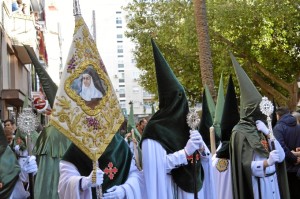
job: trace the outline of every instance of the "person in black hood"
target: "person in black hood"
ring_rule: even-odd
[[[285,152],[285,158],[287,170],[287,173],[291,198],[292,199],[300,198],[300,188],[299,190],[300,184],[300,125],[298,125],[296,119],[290,112],[288,108],[284,107],[279,107],[276,112],[278,122],[274,128],[274,134],[277,139],[281,145]]]

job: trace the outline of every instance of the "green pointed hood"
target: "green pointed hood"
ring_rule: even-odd
[[[46,95],[48,101],[51,107],[53,107],[53,105],[58,87],[57,86],[53,81],[43,66],[41,65],[36,56],[33,52],[31,52],[30,48],[28,45],[24,45],[25,48],[30,57],[35,68],[35,70],[38,75],[44,91]]]
[[[262,99],[262,97],[253,83],[245,72],[239,64],[236,59],[232,54],[230,54],[235,71],[239,83],[240,91],[240,118],[242,118],[255,123],[256,120],[261,119],[265,119],[259,108],[259,105]]]
[[[0,119],[0,157],[5,150],[8,145],[6,138],[4,134],[3,125],[2,127],[2,122]]]
[[[221,130],[220,125],[222,117],[224,105],[224,96],[223,79],[223,74],[221,74],[219,85],[217,101],[215,110],[214,121],[213,123],[216,136],[219,138],[221,137]]]
[[[155,63],[156,76],[158,89],[159,99],[159,106],[164,105],[162,102],[166,96],[166,93],[168,93],[180,90],[184,90],[182,86],[177,79],[174,74],[169,65],[163,56],[153,40],[151,40],[153,48],[153,51]]]
[[[229,143],[233,127],[238,123],[240,118],[238,108],[238,104],[235,90],[234,85],[232,78],[232,75],[230,75],[229,81],[227,86],[227,90],[224,105],[223,112],[220,126],[221,128],[221,135],[222,147],[218,150],[216,154],[218,158],[224,158],[229,159]]]
[[[213,117],[209,109],[208,98],[206,97],[208,90],[209,89],[205,89],[203,90],[202,101],[202,109],[201,122],[199,128],[201,135],[204,141],[209,148],[210,148],[210,128],[213,124]]]
[[[136,128],[136,124],[135,123],[134,118],[133,103],[132,102],[128,103],[130,104],[130,111],[128,119],[127,128],[127,132],[130,132],[133,128],[134,132],[134,136],[138,143],[139,143],[141,139],[141,135],[140,134]]]
[[[151,115],[154,115],[155,111],[154,103],[152,103],[151,106]]]
[[[262,114],[260,110],[259,105],[262,99],[262,97],[250,79],[245,72],[238,63],[235,58],[232,54],[230,54],[235,71],[239,83],[240,89],[240,120],[237,125],[233,128],[233,132],[239,132],[243,134],[246,138],[251,148],[264,157],[268,157],[268,153],[263,146],[260,141],[262,133],[258,132],[255,124],[256,120],[261,120],[265,122],[266,116]]]
[[[148,122],[144,130],[141,143],[142,143],[144,139],[151,139],[160,143],[162,147],[166,150],[167,154],[173,153],[184,148],[189,138],[189,131],[190,129],[187,124],[186,118],[189,111],[188,102],[183,86],[179,82],[173,73],[170,67],[158,48],[153,40],[151,40],[155,64],[157,83],[159,98],[159,109],[151,118]],[[182,189],[187,192],[193,192],[193,165],[189,163],[189,164],[172,170],[171,173],[175,183]],[[202,187],[201,174],[198,174],[197,185],[198,190]],[[200,171],[201,164],[196,163]]]
[[[215,107],[215,103],[213,99],[208,86],[206,84],[205,87],[205,94],[206,100],[210,114],[211,114],[213,120],[214,120],[216,105]]]
[[[30,107],[29,106],[28,94],[27,96],[26,94],[23,104],[23,109],[26,108]]]

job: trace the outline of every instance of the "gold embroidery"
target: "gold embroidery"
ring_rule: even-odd
[[[87,155],[93,160],[97,160],[102,154],[121,125],[124,120],[124,117],[120,109],[117,97],[114,91],[109,78],[95,44],[82,17],[76,17],[73,44],[71,51],[72,56],[67,61],[67,69],[65,74],[64,72],[64,86],[59,88],[54,107],[50,123],[65,135]],[[102,87],[98,90],[100,94],[97,97],[84,100],[80,93],[82,91],[78,85],[83,79],[83,74],[88,68],[93,71],[93,75],[97,77],[100,82]]]

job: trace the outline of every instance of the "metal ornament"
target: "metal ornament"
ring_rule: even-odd
[[[195,130],[198,126],[200,122],[200,119],[198,114],[195,108],[191,108],[193,109],[190,109],[190,111],[187,116],[187,123],[189,127],[193,130]]]
[[[198,114],[195,108],[191,108],[190,111],[187,116],[187,123],[189,127],[193,130],[195,130],[198,126],[200,122],[200,119]],[[194,152],[193,155],[193,160],[192,158],[193,166],[193,179],[194,199],[198,199],[197,192],[197,183],[196,179],[197,173],[196,165],[197,161],[196,156],[197,156],[197,152]]]
[[[17,122],[18,127],[23,133],[30,134],[30,132],[32,132],[36,130],[39,125],[39,122],[37,117],[36,114],[33,113],[31,108],[24,108],[22,112],[19,115]]]
[[[268,130],[269,128],[270,134],[270,140],[275,140],[273,133],[272,126],[272,120],[270,116],[273,114],[274,108],[273,104],[272,103],[268,98],[264,96],[263,98],[262,96],[262,102],[261,100],[259,107],[260,105],[260,110],[263,114],[267,116]]]

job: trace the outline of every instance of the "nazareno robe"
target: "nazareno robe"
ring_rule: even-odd
[[[103,193],[108,189],[115,185],[122,185],[126,192],[126,194],[128,189],[134,190],[135,188],[137,192],[140,192],[140,187],[141,178],[140,173],[135,166],[131,151],[121,135],[117,133],[112,140],[98,161],[100,169],[105,172],[104,176],[104,180],[102,185],[102,189]],[[75,177],[78,185],[79,179],[83,176],[89,176],[93,168],[91,160],[78,148],[73,144],[71,145],[62,159],[61,168],[62,173],[62,168],[71,170],[70,173],[73,173]],[[66,192],[63,187],[61,181],[62,180],[66,181],[69,174],[60,174],[63,179],[60,179],[59,191],[62,190]],[[105,171],[110,168],[116,168],[117,172],[112,173],[111,178],[107,172]],[[92,192],[93,198],[96,198],[95,188],[92,188]],[[77,191],[78,193],[79,187],[75,187]],[[69,185],[65,185],[66,187],[70,187]],[[132,195],[140,195],[136,193]],[[66,165],[66,162],[71,163]],[[71,180],[72,176],[69,176]]]

